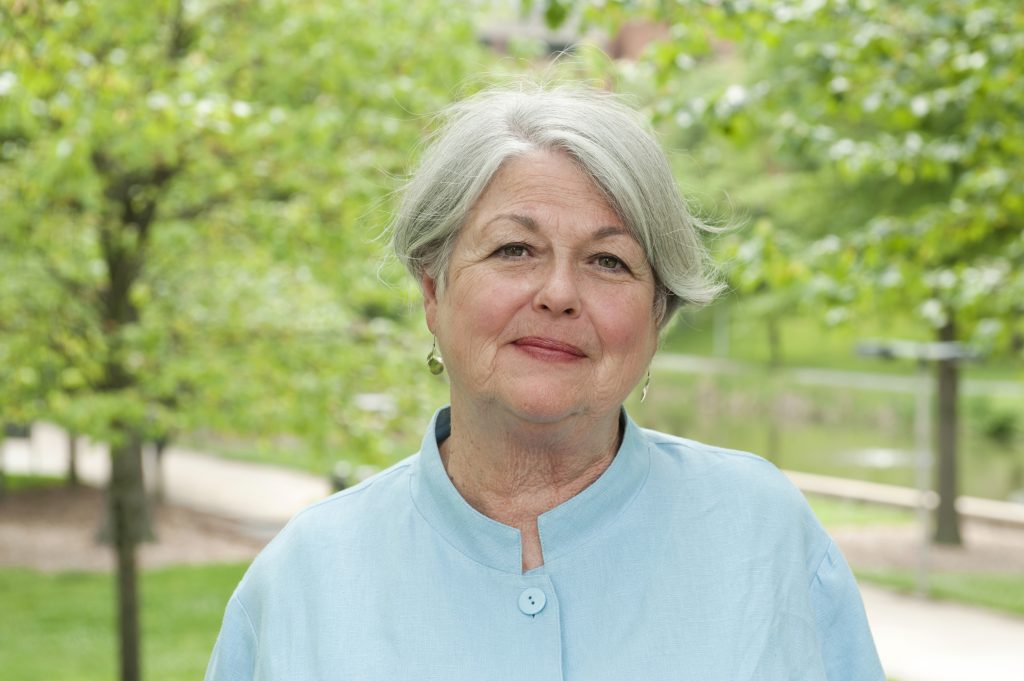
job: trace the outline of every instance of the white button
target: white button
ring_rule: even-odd
[[[518,603],[520,610],[527,615],[534,615],[541,611],[545,606],[546,602],[546,597],[543,591],[538,588],[528,588],[521,593]]]

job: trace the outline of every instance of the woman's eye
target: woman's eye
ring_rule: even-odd
[[[607,269],[625,269],[625,264],[617,257],[609,255],[601,255],[596,258],[597,266]]]
[[[498,251],[498,254],[504,257],[513,258],[518,258],[527,254],[527,249],[525,245],[521,244],[510,244],[502,246]]]

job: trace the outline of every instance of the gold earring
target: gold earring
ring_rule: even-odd
[[[648,391],[650,386],[651,378],[650,370],[648,370],[645,382],[642,388],[640,402],[643,403],[647,397]]]
[[[427,365],[430,372],[434,375],[440,375],[444,370],[444,363],[442,357],[437,353],[436,344],[436,336],[433,340],[432,347],[427,357]]]

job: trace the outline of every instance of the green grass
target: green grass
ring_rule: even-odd
[[[4,613],[0,618],[0,669],[4,678],[28,681],[59,679],[63,681],[109,681],[117,676],[116,642],[112,575],[95,573],[44,574],[26,569],[0,569],[0,601]],[[230,594],[245,570],[246,565],[227,564],[168,568],[144,573],[141,581],[142,615],[143,676],[163,681],[191,681],[202,678]]]
[[[115,621],[113,611],[113,577],[107,574],[87,573],[44,574],[24,569],[0,569],[0,603],[4,604],[0,624],[0,667],[4,677],[24,681],[110,681],[117,673]],[[143,573],[141,588],[143,603],[143,677],[168,681],[194,680],[202,677],[229,595],[245,570],[245,564],[230,564],[170,568]],[[1024,616],[1024,575],[941,573],[932,576],[932,596]],[[901,512],[828,499],[811,498],[812,506],[826,524],[901,522]],[[915,587],[913,571],[857,571],[858,579],[909,593]]]
[[[30,489],[59,486],[65,484],[65,480],[61,477],[37,475],[5,474],[3,478],[4,491],[9,492],[16,492]]]
[[[936,599],[952,601],[969,605],[997,610],[1024,616],[1024,574],[1008,573],[938,572],[930,575],[929,596]],[[859,502],[808,495],[808,501],[821,523],[830,529],[841,527],[902,524],[914,522],[914,512]],[[915,591],[917,576],[914,570],[855,570],[858,579],[909,594]]]
[[[1024,617],[1024,574],[1008,573],[982,573],[942,572],[929,575],[929,596],[936,599],[954,601],[970,605],[999,610]],[[916,587],[916,572],[909,570],[856,570],[857,579],[907,593],[914,592]]]
[[[859,341],[878,338],[925,341],[933,340],[930,329],[910,318],[894,319],[863,319],[856,323],[829,327],[813,316],[793,315],[780,320],[780,329],[782,364],[788,367],[816,367],[877,373],[912,374],[916,371],[915,363],[908,361],[888,361],[856,355],[856,346]],[[728,353],[730,359],[765,364],[769,359],[769,343],[766,323],[758,318],[737,296],[730,296],[730,302],[718,303],[727,307]],[[714,315],[723,313],[713,307],[692,312],[687,311],[674,324],[663,340],[662,352],[711,356],[715,353]],[[967,377],[1001,379],[1024,378],[1024,367],[1019,358],[994,357],[966,364],[964,373]]]
[[[838,499],[811,495],[807,495],[807,499],[820,522],[829,529],[841,527],[873,525],[895,525],[906,524],[914,522],[914,515],[912,511],[849,500]]]
[[[753,452],[768,458],[780,468],[910,487],[916,483],[913,465],[915,395],[872,390],[797,385],[763,371],[739,375],[703,376],[659,370],[653,376],[649,397],[642,405],[635,396],[626,403],[631,415],[641,425],[725,447]],[[1024,488],[1024,435],[1016,434],[1013,442],[1002,444],[986,435],[1004,414],[1011,426],[1024,425],[1024,402],[1021,398],[964,396],[961,400],[962,431],[959,456],[962,494],[1003,500],[1015,490]],[[866,457],[874,449],[894,450],[897,456],[887,463]]]
[[[910,340],[928,340],[918,328],[897,322],[889,324],[867,322],[854,328],[843,326],[829,328],[814,318],[793,316],[782,320],[779,325],[780,330],[782,363],[786,366],[816,367],[877,372],[912,373],[917,369],[912,362],[887,362],[872,358],[859,357],[855,351],[857,342],[869,338],[898,338]],[[729,313],[728,332],[728,356],[732,359],[762,364],[769,360],[769,341],[765,323],[745,312],[742,304],[733,304]],[[702,355],[714,355],[714,310],[709,309],[691,313],[676,322],[663,344],[663,351]]]

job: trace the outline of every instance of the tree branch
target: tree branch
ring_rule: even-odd
[[[189,220],[200,216],[216,206],[226,203],[230,199],[231,193],[225,193],[209,197],[203,201],[193,205],[185,207],[167,216],[169,218],[184,220]]]
[[[171,21],[171,34],[167,53],[170,60],[177,61],[185,54],[188,40],[188,32],[184,17],[184,0],[177,0],[174,5],[173,14]]]
[[[5,16],[7,24],[15,35],[26,44],[33,45],[35,41],[26,33],[24,32],[16,22],[16,18],[11,8],[9,8],[3,4],[0,4],[0,14]]]

